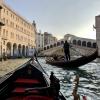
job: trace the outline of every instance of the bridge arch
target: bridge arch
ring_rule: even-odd
[[[56,47],[56,43],[54,43],[54,47]]]
[[[82,46],[86,47],[86,41],[82,41]]]
[[[93,43],[93,48],[96,48],[97,44],[95,43]]]
[[[53,48],[53,45],[50,45],[50,48]]]
[[[64,41],[61,41],[61,45],[65,44],[64,43]]]
[[[18,50],[17,49],[17,44],[15,42],[13,45],[13,57],[17,57]]]
[[[81,46],[81,40],[78,40],[77,43],[77,45]]]
[[[22,54],[25,58],[26,54],[26,49],[24,44],[22,47]]]
[[[87,47],[92,47],[91,42],[87,42]]]
[[[46,50],[46,47],[44,47],[44,50]]]
[[[49,46],[47,46],[47,49],[49,49]]]
[[[29,56],[29,48],[30,47],[26,46],[26,57]]]
[[[8,58],[11,57],[11,43],[9,41],[6,46],[7,46],[7,56]]]
[[[73,44],[76,45],[77,43],[77,41],[75,40],[73,40]]]
[[[18,57],[22,57],[22,48],[20,43],[18,46]]]
[[[60,42],[57,42],[57,46],[60,46]]]

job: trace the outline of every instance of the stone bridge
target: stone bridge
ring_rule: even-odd
[[[77,37],[73,35],[68,34],[63,37],[65,38],[58,41],[55,43],[46,45],[44,48],[44,50],[45,50],[56,47],[61,46],[64,44],[65,40],[66,40],[72,45],[80,46],[83,47],[92,48],[96,48],[97,44],[96,45],[96,40],[83,38]]]
[[[73,56],[84,56],[82,55],[86,56],[90,55],[97,49],[95,48],[84,47],[73,45],[70,49],[70,55]],[[53,56],[55,54],[60,56],[64,56],[64,51],[62,46],[55,46],[57,47],[50,48],[43,51],[42,52],[43,55],[49,56]]]
[[[72,47],[70,49],[71,53],[70,51],[71,56],[79,55],[77,56],[84,55],[89,55],[93,53],[96,49],[97,46],[96,41],[97,40],[83,38],[77,37],[73,35],[67,34],[63,37],[65,38],[58,41],[55,43],[46,45],[44,48],[44,51],[42,51],[42,54],[49,56],[56,54],[59,55],[63,55],[64,57],[63,45],[66,39],[68,41]]]

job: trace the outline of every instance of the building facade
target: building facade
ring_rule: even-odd
[[[35,42],[36,26],[35,21],[34,23],[34,20],[32,24],[27,21],[27,20],[22,17],[9,7],[5,4],[3,2],[2,6],[2,10],[0,10],[1,11],[0,14],[0,19],[3,20],[4,24],[5,25],[1,27],[0,30],[0,41],[1,45],[0,49],[1,53],[0,52],[0,57],[2,57],[6,55],[8,58],[13,57],[24,57],[22,56],[26,57],[28,56],[29,50],[30,49],[34,48],[36,46]]]
[[[49,45],[47,44],[52,44],[56,42],[57,42],[57,38],[53,36],[51,36],[53,35],[47,32],[44,32],[44,46]]]
[[[37,51],[39,51],[43,50],[44,46],[44,34],[43,34],[39,32],[40,33],[36,33],[36,47]]]
[[[98,50],[98,56],[100,56],[100,15],[96,16],[95,17],[95,27],[94,27],[96,30],[96,39]]]

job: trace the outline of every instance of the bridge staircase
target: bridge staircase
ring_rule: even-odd
[[[71,60],[76,59],[76,57],[84,56],[88,56],[92,54],[96,51],[96,48],[92,48],[84,47],[73,45],[70,49]],[[45,50],[40,53],[45,56],[54,56],[52,55],[64,56],[64,52],[63,47],[60,46],[52,48]]]

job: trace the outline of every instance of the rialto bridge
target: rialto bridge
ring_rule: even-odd
[[[96,40],[84,38],[78,37],[73,35],[67,34],[63,37],[65,38],[58,41],[55,43],[46,45],[44,48],[44,50],[45,50],[55,47],[63,45],[63,44],[65,41],[66,40],[72,45],[80,46],[83,47],[92,48],[96,48]]]

